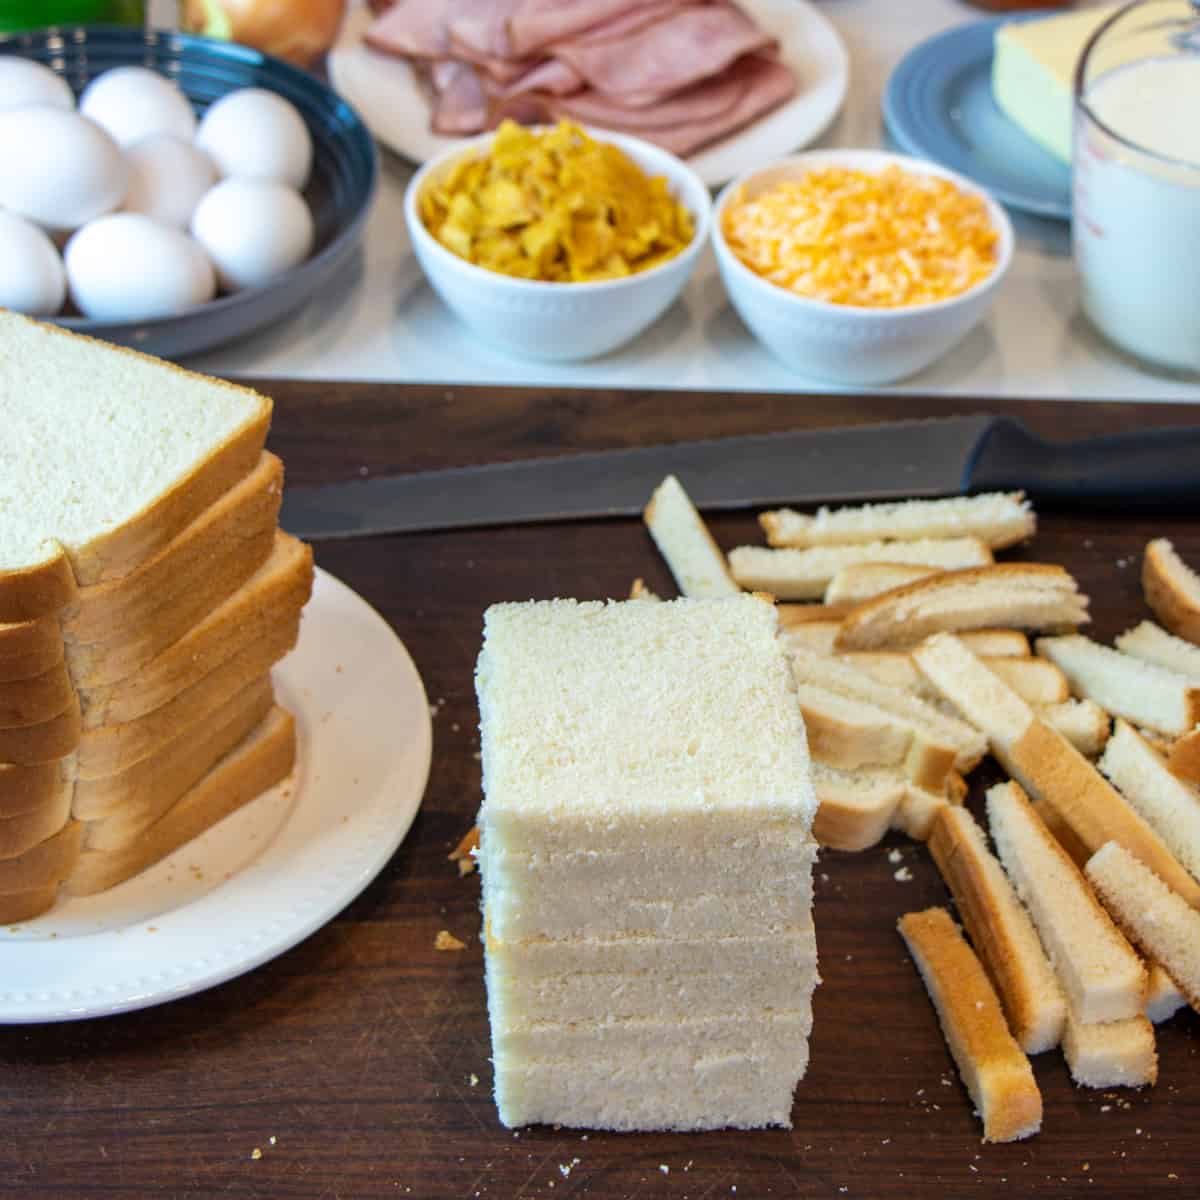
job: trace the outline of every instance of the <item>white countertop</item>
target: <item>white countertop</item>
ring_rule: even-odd
[[[391,153],[382,151],[380,187],[361,250],[329,290],[273,329],[190,360],[188,364],[212,373],[450,383],[826,392],[830,386],[797,375],[777,363],[747,331],[725,297],[711,252],[707,250],[681,298],[651,329],[627,346],[592,362],[558,365],[517,361],[483,346],[450,315],[426,283],[409,247],[402,216],[402,194],[414,168]],[[1019,238],[1015,260],[988,319],[936,365],[888,391],[942,394],[1176,401],[1200,400],[1198,383],[1148,371],[1104,342],[1080,314],[1067,225],[1013,214]],[[891,69],[911,46],[946,27],[986,15],[956,0],[826,0],[820,6],[838,28],[850,52],[851,87],[844,110],[817,145],[873,147],[884,143],[880,96]]]

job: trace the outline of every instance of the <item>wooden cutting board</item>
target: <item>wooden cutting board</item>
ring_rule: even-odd
[[[1046,1104],[1043,1134],[1024,1144],[985,1147],[922,988],[893,927],[903,912],[948,900],[924,847],[897,835],[862,855],[825,853],[817,871],[816,919],[824,985],[817,991],[810,1071],[797,1092],[792,1132],[616,1135],[538,1128],[512,1133],[496,1122],[478,932],[478,877],[462,879],[445,856],[472,823],[479,799],[478,733],[472,679],[483,608],[501,599],[622,596],[638,574],[665,595],[673,585],[637,520],[374,539],[317,545],[317,561],[372,603],[398,631],[420,668],[434,712],[434,763],[423,807],[405,843],[377,880],[340,917],[281,958],[217,989],[152,1010],[73,1025],[0,1028],[0,1195],[215,1197],[712,1197],[1194,1194],[1200,1177],[1200,1017],[1185,1011],[1159,1029],[1160,1083],[1148,1092],[1075,1090],[1057,1051],[1034,1060]],[[987,402],[914,397],[798,396],[414,387],[264,381],[277,403],[272,443],[294,482],[679,439],[985,410],[1021,416],[1043,434],[1070,437],[1140,426],[1200,423],[1200,406]],[[1064,562],[1093,599],[1093,635],[1106,640],[1146,615],[1137,578],[1146,539],[1166,533],[1192,562],[1200,562],[1198,516],[1067,511],[1043,514],[1036,542],[1004,557]],[[716,518],[712,530],[723,547],[761,539],[752,513]],[[444,928],[468,943],[461,953],[435,952],[434,937]]]

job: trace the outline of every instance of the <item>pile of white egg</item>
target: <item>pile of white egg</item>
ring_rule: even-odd
[[[76,100],[62,77],[27,58],[0,57],[0,306],[35,316],[61,313],[68,297],[85,317],[107,322],[137,321],[173,315],[209,301],[217,294],[259,286],[306,259],[313,247],[313,219],[301,193],[310,173],[313,143],[302,117],[290,102],[269,90],[248,88],[232,91],[213,104],[199,122],[188,99],[174,81],[142,66],[118,67],[96,76]]]

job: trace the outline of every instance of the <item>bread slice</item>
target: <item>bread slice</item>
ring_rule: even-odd
[[[0,682],[0,728],[13,728],[40,723],[53,717],[70,705],[74,692],[64,663],[60,662],[43,673],[28,679],[9,682]]]
[[[978,959],[964,940],[945,909],[935,908],[903,916],[897,925],[931,998],[947,1043],[968,1092],[984,1124],[984,1141],[998,1142],[1017,1140],[1035,1134],[1041,1127],[1042,1100],[1028,1060],[1008,1029],[999,1000]]]
[[[1037,519],[1022,492],[981,494],[977,496],[867,504],[836,509],[820,508],[815,515],[804,515],[788,508],[760,513],[759,520],[771,546],[805,546],[858,543],[883,539],[914,540],[973,536],[982,539],[993,549],[1008,547],[1034,535]]]
[[[1081,594],[1073,577],[1058,564],[1004,563],[941,574],[901,587],[860,605],[844,619],[838,638],[839,650],[895,648],[910,645],[938,631],[952,632],[1007,626],[1028,629],[1074,627],[1087,621],[1087,597]]]
[[[1032,918],[1078,1021],[1085,1023],[1120,1021],[1142,1013],[1147,983],[1146,968],[1096,899],[1079,869],[1043,823],[1018,785],[1006,782],[989,788],[986,799],[989,826],[1001,861]]]
[[[19,892],[0,894],[0,924],[13,925],[33,919],[53,907],[57,898],[59,886],[58,882],[52,882],[41,887]]]
[[[1143,1014],[1124,1020],[1104,1023],[1082,1023],[1070,1012],[1067,1018],[1062,1041],[1064,1054],[1073,1080],[1077,1085],[1095,1088],[1138,1087],[1155,1084],[1159,1072],[1153,1025]]]
[[[0,683],[4,683],[31,678],[42,674],[64,659],[61,633],[57,619],[53,617],[44,617],[35,620],[0,624]]]
[[[833,576],[850,564],[877,562],[926,565],[948,571],[991,563],[992,555],[987,546],[976,537],[906,542],[870,542],[847,545],[819,546],[806,549],[772,549],[759,546],[739,546],[730,551],[728,559],[730,573],[740,586],[752,590],[768,592],[782,600],[808,600],[822,597]]]
[[[286,711],[276,706],[263,722],[221,760],[171,808],[130,843],[117,850],[84,849],[65,882],[66,889],[73,895],[87,895],[106,890],[146,869],[285,778],[294,767],[296,752],[294,720]]]
[[[1082,754],[1093,759],[1101,753],[1110,735],[1110,720],[1107,712],[1093,701],[1072,699],[1061,703],[1039,706],[1036,710],[1038,717],[1049,726],[1058,732]]]
[[[660,553],[670,568],[682,595],[707,598],[738,594],[740,589],[727,570],[725,560],[706,525],[677,478],[671,475],[666,477],[652,495],[643,513],[644,522]]]
[[[934,739],[911,724],[898,720],[894,714],[863,701],[850,698],[818,685],[799,683],[797,687],[797,697],[807,733],[810,751],[814,760],[845,769],[900,766],[910,779],[931,790],[941,790],[955,764],[957,753],[955,747]]]
[[[271,637],[274,628],[293,625],[311,593],[313,574],[311,547],[280,531],[275,534],[275,547],[269,558],[237,591],[134,675],[107,686],[79,690],[85,728],[130,722],[162,706],[252,644]]]
[[[10,728],[0,727],[0,763],[24,766],[46,763],[58,760],[76,751],[79,746],[82,724],[77,695],[72,693],[68,706],[54,717],[36,724]]]
[[[1200,915],[1180,897],[1158,876],[1116,842],[1110,842],[1101,847],[1088,861],[1084,872],[1106,906],[1127,934],[1149,956],[1161,964],[1183,993],[1194,1010],[1200,1013]]]
[[[1200,685],[1200,646],[1170,633],[1152,621],[1142,621],[1136,626],[1118,636],[1115,640],[1116,648],[1127,655],[1165,668],[1188,679],[1193,684]]]
[[[1065,702],[1069,697],[1069,689],[1065,677],[1052,663],[1039,658],[980,657],[980,661],[1023,699],[1032,705],[1045,705]],[[927,701],[941,701],[941,693],[927,681],[908,651],[867,651],[863,652],[849,652],[842,656],[844,661],[869,674],[881,682],[913,693]]]
[[[246,688],[228,704],[191,726],[157,752],[126,771],[98,780],[80,780],[76,785],[71,807],[75,816],[84,822],[84,847],[89,849],[116,850],[129,844],[160,817],[218,761],[259,725],[273,708],[274,698],[269,676],[264,676]]]
[[[834,644],[840,625],[840,619],[823,620],[794,624],[789,626],[784,624],[781,613],[780,638],[787,651],[802,650],[827,656],[835,655]],[[782,609],[790,606],[778,606]]]
[[[940,567],[886,562],[865,562],[850,565],[839,570],[830,581],[824,593],[825,605],[844,604],[854,606],[892,589],[938,573]]]
[[[161,630],[167,645],[202,618],[250,577],[272,550],[283,486],[283,464],[273,455],[265,452],[253,470],[203,511],[158,552],[118,580],[81,588],[76,600],[59,614],[64,639],[70,643],[113,645],[128,638],[133,627]]]
[[[69,821],[58,832],[17,856],[0,861],[0,895],[42,889],[61,882],[70,872],[78,861],[81,847],[82,831],[77,822]]]
[[[1192,643],[1200,643],[1200,576],[1182,560],[1168,539],[1160,538],[1148,543],[1145,550],[1142,571],[1142,585],[1147,603],[1168,630]]]
[[[19,622],[50,615],[72,601],[78,588],[123,576],[153,554],[254,467],[261,453],[271,413],[270,401],[248,389],[204,378],[160,361],[2,311],[0,315],[0,422],[6,433],[0,444],[0,509],[7,515],[0,533],[0,621]]]
[[[1028,1055],[1052,1049],[1061,1040],[1067,1009],[1065,996],[1029,916],[1000,865],[987,848],[983,832],[966,809],[946,807],[934,821],[927,845],[952,895],[964,925],[1000,997],[1014,1037]]]
[[[1139,660],[1079,635],[1039,638],[1036,644],[1037,653],[1053,661],[1063,670],[1076,694],[1093,700],[1113,715],[1124,717],[1135,724],[1176,736],[1187,733],[1200,722],[1200,685],[1193,685],[1184,677],[1164,668]]]
[[[0,763],[0,820],[6,819],[33,811],[51,803],[64,784],[73,783],[75,772],[75,762],[73,756],[27,766]]]
[[[1159,835],[1177,860],[1195,877],[1200,878],[1200,793],[1171,773],[1162,757],[1125,720],[1117,719],[1114,732],[1098,764],[1099,768]]]
[[[824,656],[800,649],[790,649],[789,653],[793,674],[798,682],[810,683],[851,699],[868,703],[891,714],[896,721],[910,728],[931,743],[954,747],[956,768],[964,773],[972,769],[986,753],[986,741],[975,729],[954,717],[949,716],[902,689],[885,684],[841,659]]]
[[[884,769],[867,769],[846,772],[819,762],[813,764],[812,779],[819,804],[813,825],[813,836],[822,847],[846,851],[860,851],[877,844],[888,832],[894,814],[908,786],[908,780],[899,771]]]
[[[984,733],[993,750],[1017,742],[1036,719],[1033,708],[975,655],[954,634],[938,633],[928,638],[912,651],[912,659],[929,683],[973,725]]]
[[[1147,962],[1149,979],[1145,1011],[1147,1018],[1154,1024],[1159,1024],[1173,1016],[1179,1009],[1188,1006],[1187,999],[1169,974],[1158,962]]]
[[[931,791],[909,781],[902,796],[892,820],[892,828],[914,840],[923,842],[927,840],[935,822],[942,811],[948,807],[962,804],[965,796],[965,782],[961,790],[955,784],[963,778],[953,772],[948,778],[946,786],[942,791]]]
[[[57,833],[67,822],[71,813],[72,787],[67,781],[60,781],[58,789],[47,802],[25,812],[8,817],[0,817],[0,860],[17,857]]]
[[[1192,905],[1200,909],[1200,886],[1174,857],[1156,832],[1070,743],[1043,722],[1035,721],[1017,743],[998,752],[1001,763],[1037,803],[1054,810],[1060,822],[1067,827],[1090,855],[1108,841],[1114,839],[1152,869]]]

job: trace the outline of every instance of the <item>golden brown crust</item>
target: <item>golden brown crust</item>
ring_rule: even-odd
[[[73,601],[78,591],[77,583],[70,561],[60,546],[56,553],[45,562],[23,568],[0,572],[0,622],[11,624],[38,621],[51,616]]]
[[[947,1042],[984,1123],[984,1141],[997,1142],[1016,1140],[1038,1132],[1042,1117],[1042,1099],[1028,1061],[1008,1029],[998,998],[980,963],[944,909],[935,908],[902,916],[898,927],[917,966],[935,1008]]]
[[[74,868],[79,859],[81,845],[82,829],[78,822],[69,821],[57,833],[18,856],[0,861],[0,894],[24,892],[60,883]]]
[[[904,793],[904,784],[899,780],[894,789],[864,789],[863,797],[852,799],[841,793],[822,789],[821,780],[813,780],[819,803],[812,829],[813,838],[824,848],[852,852],[861,851],[877,844],[887,833],[894,813]]]
[[[55,834],[63,828],[70,816],[71,800],[71,785],[60,781],[59,789],[48,802],[29,811],[6,818],[0,818],[0,860],[9,859],[19,856]]]
[[[834,604],[785,602],[777,604],[780,626],[785,629],[816,622],[841,621],[855,606],[846,604]]]
[[[0,924],[12,925],[32,919],[50,909],[56,901],[58,890],[58,883],[51,883],[40,888],[0,895]]]
[[[1163,626],[1178,636],[1200,645],[1200,607],[1186,589],[1179,577],[1180,568],[1187,569],[1177,557],[1169,540],[1160,538],[1147,543],[1142,568],[1142,585],[1146,601]]]
[[[1168,769],[1178,778],[1194,784],[1200,784],[1200,727],[1174,740],[1168,749],[1166,755]]]
[[[1110,840],[1118,842],[1164,880],[1194,908],[1200,909],[1200,886],[1178,862],[1151,827],[1136,813],[1090,762],[1062,736],[1039,720],[1035,720],[1010,750],[997,749],[1003,766],[1021,783],[1032,798],[1056,812],[1060,820],[1071,829],[1090,854]]]
[[[30,621],[11,623],[0,623],[0,682],[9,682],[32,677],[41,674],[63,660],[63,646],[61,633],[57,618],[52,616]]]
[[[0,682],[0,729],[10,729],[37,724],[50,719],[69,707],[74,691],[64,663],[60,662],[42,674],[29,679],[10,682]]]
[[[0,728],[0,763],[28,766],[58,760],[74,752],[79,746],[82,727],[82,719],[77,696],[73,692],[67,708],[50,719],[37,724],[14,728]]]
[[[64,783],[64,762],[60,760],[25,766],[9,764],[0,764],[0,819],[6,819],[32,811],[52,802]]]

